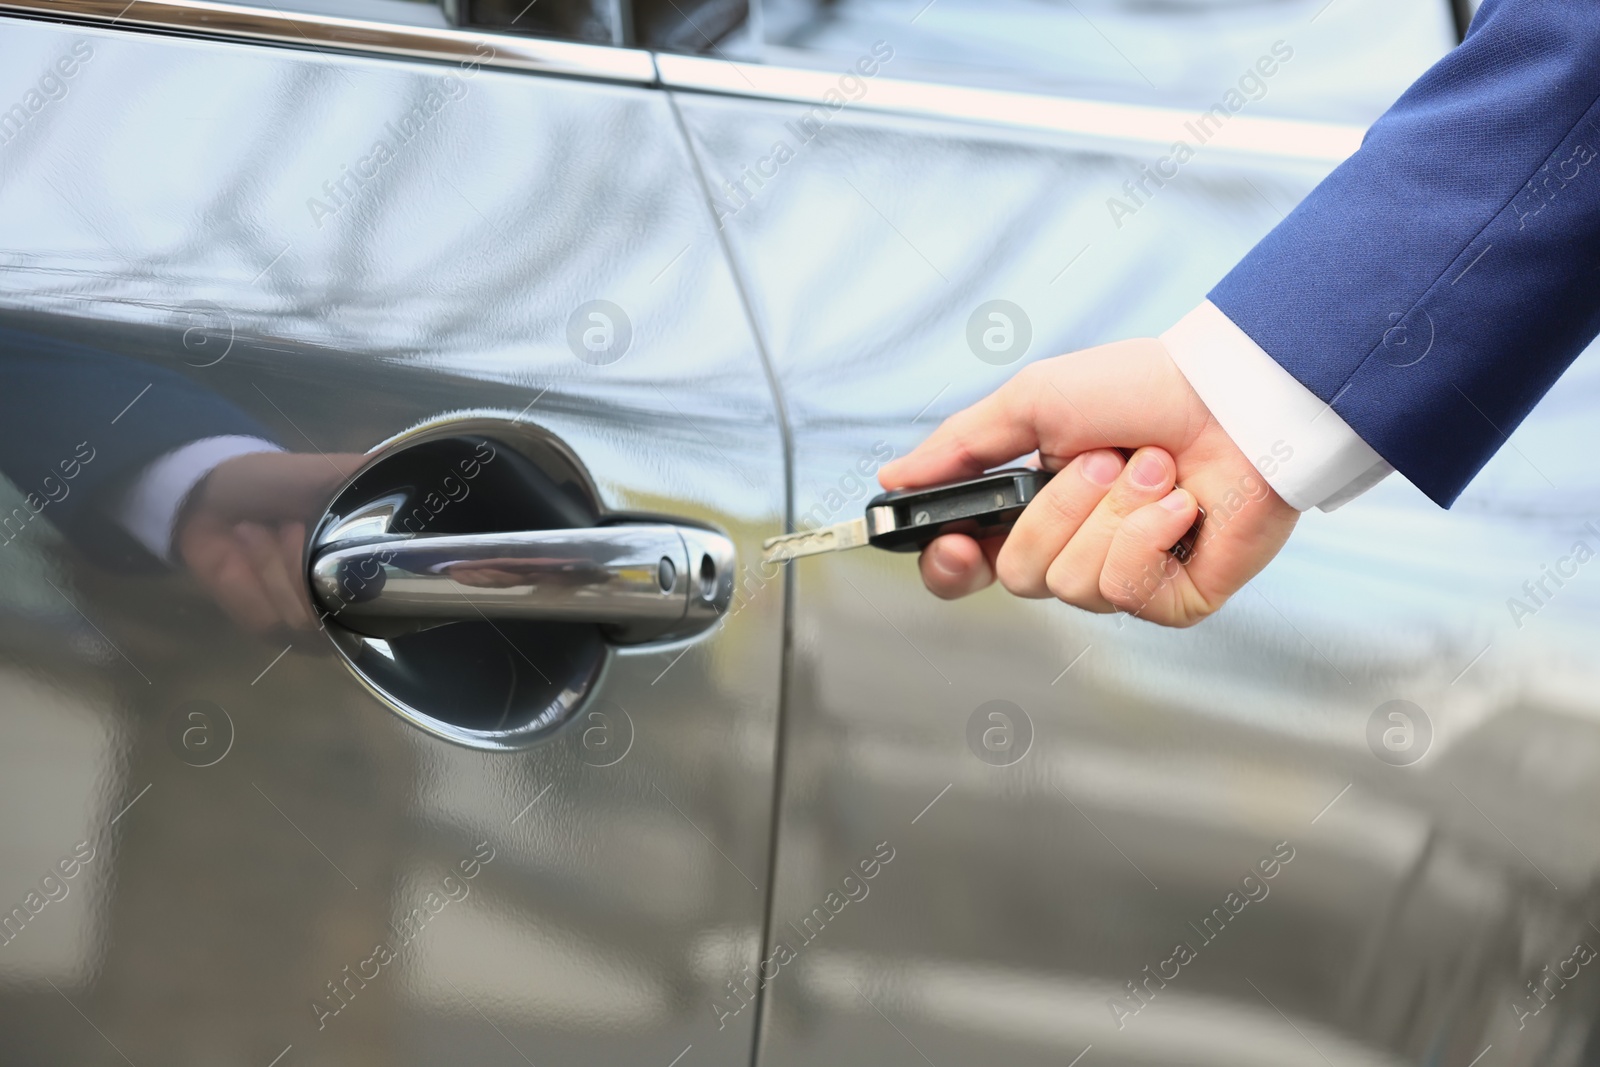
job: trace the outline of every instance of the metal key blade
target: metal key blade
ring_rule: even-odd
[[[865,519],[858,518],[830,526],[773,537],[763,542],[763,562],[784,562],[790,559],[859,547],[869,544]]]

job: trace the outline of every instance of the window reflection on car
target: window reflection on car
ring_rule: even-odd
[[[1284,41],[1297,55],[1296,67],[1254,109],[1264,114],[1368,124],[1456,40],[1449,1],[1398,3],[1385,0],[966,0],[769,0],[761,6],[768,62],[808,66],[836,64],[858,54],[863,42],[886,39],[897,52],[897,77],[995,88],[1190,108],[1207,106],[1276,41]]]

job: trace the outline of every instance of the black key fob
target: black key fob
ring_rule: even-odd
[[[1024,510],[1054,474],[1033,468],[1009,468],[962,482],[915,490],[898,490],[882,494],[867,502],[865,516],[868,543],[877,548],[903,552],[917,551],[943,534],[962,533],[979,540],[1008,533]],[[1203,508],[1192,526],[1169,551],[1182,564],[1191,560],[1205,516]]]
[[[868,542],[876,548],[903,552],[918,551],[938,536],[960,532],[978,539],[997,536],[1010,530],[1029,502],[1052,476],[1049,472],[1028,468],[1010,468],[970,480],[923,489],[890,491],[868,501],[865,514]]]

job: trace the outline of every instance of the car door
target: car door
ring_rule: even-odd
[[[1183,633],[989,592],[948,604],[924,592],[912,559],[867,551],[797,560],[775,881],[759,1062],[765,1067],[823,1064],[1467,1064],[1593,1062],[1596,836],[1595,587],[1573,576],[1598,542],[1590,526],[1593,360],[1584,359],[1448,515],[1396,477],[1340,512],[1307,514],[1285,553],[1216,617]],[[1453,41],[1446,4],[981,4],[790,4],[769,15],[781,64],[766,69],[663,56],[786,397],[795,443],[795,522],[814,527],[860,514],[880,467],[1031,360],[1166,329],[1360,140],[1362,127]],[[1420,358],[1434,326],[1396,311],[1389,358]]]
[[[64,3],[0,13],[0,374],[6,407],[0,721],[0,1023],[7,1062],[45,1064],[748,1063],[755,1013],[707,1010],[759,956],[769,845],[784,602],[782,582],[745,582],[742,570],[784,518],[786,471],[777,402],[682,137],[646,52],[213,5]],[[460,598],[415,625],[396,625],[375,606],[447,583]],[[309,566],[347,596],[305,601]],[[329,556],[333,545],[375,545],[367,558]]]

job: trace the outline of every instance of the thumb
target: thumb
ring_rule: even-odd
[[[1031,363],[989,396],[949,418],[915,450],[881,468],[878,477],[885,488],[917,487],[968,478],[1038,449],[1045,469],[1057,470],[1074,456],[1092,448],[1157,445],[1176,452],[1188,428],[1184,398],[1191,392],[1159,340],[1137,338]]]

